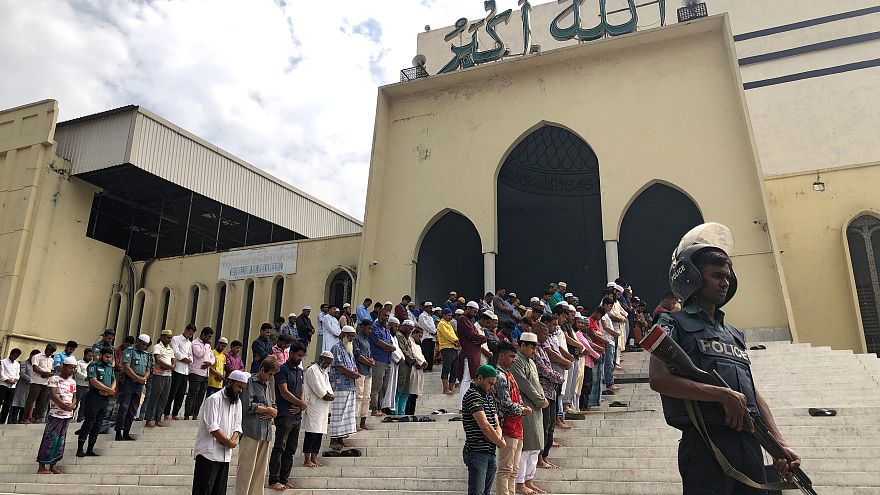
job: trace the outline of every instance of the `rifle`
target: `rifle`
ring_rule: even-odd
[[[707,372],[698,368],[684,351],[663,329],[660,325],[654,325],[650,332],[639,344],[642,348],[666,363],[672,373],[681,377],[705,384],[732,389],[715,370]],[[792,461],[783,448],[773,437],[763,420],[757,413],[750,413],[747,419],[750,424],[750,433],[757,439],[760,444],[774,459],[784,459]],[[781,486],[776,489],[798,489],[806,495],[818,495],[812,487],[812,481],[798,466],[788,470],[791,475],[790,485],[786,487]],[[705,427],[699,417],[700,424],[695,425],[704,437],[708,444],[712,443],[705,432]],[[726,462],[722,455],[719,459],[720,451],[716,451],[716,458],[723,466]],[[699,420],[691,413],[691,418],[695,423]],[[713,445],[706,445],[713,451]]]

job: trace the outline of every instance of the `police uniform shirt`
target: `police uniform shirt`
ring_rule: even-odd
[[[146,375],[146,371],[150,364],[150,357],[146,352],[138,350],[134,345],[124,351],[122,355],[122,364],[128,363],[134,373],[142,377]]]
[[[87,369],[87,378],[95,378],[104,385],[110,388],[115,380],[112,362],[109,364],[105,364],[102,360],[98,359],[91,362]]]

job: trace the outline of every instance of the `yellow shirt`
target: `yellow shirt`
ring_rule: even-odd
[[[441,319],[438,323],[437,328],[437,337],[440,349],[454,348],[458,343],[458,338],[451,324],[445,320]]]
[[[226,357],[224,353],[219,353],[216,349],[212,349],[215,359],[214,365],[211,367],[214,371],[219,372],[221,375],[225,375],[224,367],[225,368]],[[217,379],[209,370],[207,386],[214,388],[223,388],[223,379]]]

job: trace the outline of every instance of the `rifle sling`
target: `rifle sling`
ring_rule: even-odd
[[[732,466],[721,451],[717,447],[711,439],[703,419],[700,408],[694,405],[692,400],[684,400],[687,411],[692,423],[700,434],[707,446],[713,453],[716,460],[721,467],[725,475],[743,484],[756,489],[763,490],[797,490],[801,489],[795,483],[782,481],[770,483],[758,483],[742,473]]]

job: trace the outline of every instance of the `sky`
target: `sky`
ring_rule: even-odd
[[[279,178],[359,219],[363,216],[370,157],[377,86],[399,81],[399,70],[409,66],[416,51],[416,36],[427,24],[436,28],[451,25],[460,17],[476,18],[484,15],[482,0],[389,0],[314,2],[291,0],[0,0],[0,110],[44,99],[58,99],[62,121],[130,104],[140,105]],[[499,0],[499,8],[517,8],[514,0]]]

